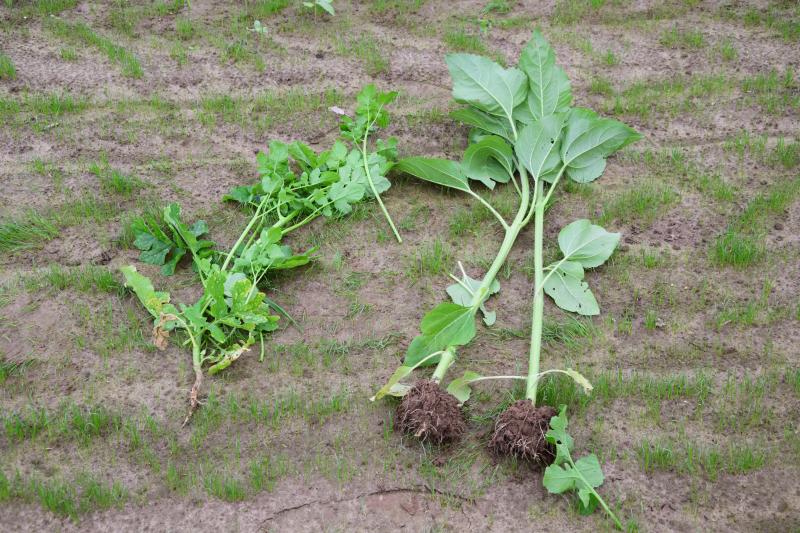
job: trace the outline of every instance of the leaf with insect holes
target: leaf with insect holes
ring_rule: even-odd
[[[567,175],[576,182],[583,183],[591,182],[600,176],[605,168],[607,157],[616,151],[643,137],[624,123],[609,118],[600,118],[593,110],[582,108],[574,108],[569,113],[566,123],[564,136],[561,145],[561,159],[565,163]]]
[[[550,274],[543,286],[545,293],[549,295],[560,308],[566,311],[578,313],[585,316],[599,315],[599,306],[587,283],[583,279],[583,270],[580,263],[564,262]],[[581,274],[580,278],[573,276],[579,270]]]
[[[165,304],[168,304],[170,300],[170,295],[166,292],[155,291],[151,280],[145,276],[137,272],[136,268],[131,264],[120,269],[125,278],[125,286],[132,289],[142,304],[154,317],[158,319],[164,310]]]
[[[453,284],[447,287],[446,291],[454,303],[466,307],[471,307],[475,293],[479,288],[482,282],[481,280],[476,280],[466,275],[462,275],[461,282]],[[484,316],[484,323],[488,326],[492,326],[496,320],[496,312],[487,310],[485,306],[485,301],[492,295],[500,291],[500,284],[495,278],[490,285],[486,296],[480,306],[480,309]]]
[[[526,74],[530,88],[525,103],[515,110],[517,119],[525,123],[530,123],[554,113],[567,110],[572,100],[571,88],[569,80],[564,70],[556,64],[554,51],[539,30],[535,30],[530,41],[522,51],[519,62],[519,68]]]
[[[451,54],[445,57],[453,82],[452,94],[454,99],[460,103],[467,103],[491,115],[500,116],[512,121],[513,111],[515,107],[525,100],[527,92],[527,79],[524,73],[518,69],[514,68],[505,69],[498,64],[484,57],[470,54]]]
[[[488,134],[496,135],[511,141],[513,136],[506,122],[502,119],[479,110],[472,107],[467,107],[449,113],[452,118],[458,121],[472,126]]]
[[[464,404],[468,400],[471,395],[471,388],[468,384],[483,376],[472,371],[465,371],[461,377],[454,380],[447,386],[447,392],[457,398],[460,404]]]
[[[421,335],[417,336],[408,347],[404,362],[405,366],[414,366],[431,354],[445,349],[450,346],[456,346],[468,344],[474,337],[476,332],[475,319],[476,307],[467,307],[451,303],[441,303],[422,318],[421,325]],[[438,362],[438,356],[425,361],[424,367]]]
[[[522,129],[516,142],[514,148],[518,160],[531,174],[536,179],[542,178],[550,183],[555,176],[555,170],[559,167],[561,160],[559,151],[564,120],[563,115],[549,115],[526,126]]]
[[[446,187],[466,192],[472,191],[469,186],[467,177],[459,163],[448,160],[434,158],[416,157],[410,157],[400,160],[394,168],[399,171],[407,173],[429,182]]]
[[[496,183],[506,183],[510,180],[514,170],[513,152],[507,141],[498,136],[491,135],[483,138],[478,142],[471,144],[466,150],[463,157],[462,168],[468,178],[479,181],[492,190]]]

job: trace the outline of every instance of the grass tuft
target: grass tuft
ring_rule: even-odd
[[[82,43],[96,48],[107,56],[109,60],[120,65],[123,76],[134,78],[142,78],[143,71],[139,60],[131,52],[107,38],[94,32],[90,27],[83,23],[72,24],[57,18],[48,18],[45,26],[58,37]]]
[[[0,51],[0,80],[4,79],[8,80],[12,80],[16,79],[16,71],[15,66],[13,62],[10,57]]]

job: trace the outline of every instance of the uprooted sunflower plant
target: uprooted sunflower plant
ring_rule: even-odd
[[[504,235],[493,263],[480,280],[469,277],[463,268],[447,291],[452,301],[439,304],[422,318],[421,333],[409,346],[403,363],[374,397],[388,395],[403,396],[397,415],[398,428],[424,439],[441,442],[459,437],[466,427],[459,406],[469,399],[472,384],[491,379],[515,379],[527,381],[526,398],[512,405],[499,419],[491,443],[497,452],[549,463],[556,459],[555,442],[545,437],[548,426],[557,414],[551,406],[535,407],[537,384],[544,374],[563,373],[575,380],[587,392],[592,389],[587,379],[573,369],[540,370],[544,292],[563,310],[586,315],[599,314],[598,304],[583,276],[585,269],[599,266],[613,253],[620,236],[581,219],[562,228],[558,240],[563,257],[546,268],[543,263],[544,212],[564,178],[583,184],[594,181],[604,172],[607,156],[641,137],[622,122],[600,117],[590,109],[572,107],[571,87],[565,71],[556,65],[554,52],[538,30],[522,52],[517,68],[505,68],[487,58],[466,54],[452,54],[445,58],[453,81],[453,98],[466,106],[451,115],[456,119],[472,127],[469,145],[461,161],[414,157],[401,160],[395,168],[421,179],[464,192],[482,202],[498,220]],[[495,322],[495,312],[486,308],[487,299],[501,290],[496,277],[521,231],[532,220],[534,224],[534,278],[532,324],[528,374],[524,376],[482,376],[470,371],[450,382],[445,392],[440,386],[455,359],[457,348],[468,344],[476,335],[476,316],[480,311],[487,327]],[[498,184],[511,184],[519,196],[518,208],[512,221],[505,220],[492,205],[472,188],[476,180],[492,190]],[[415,368],[437,365],[430,380],[419,380],[413,387],[401,383]],[[595,485],[578,495],[596,497]]]
[[[165,349],[171,332],[180,331],[185,335],[184,344],[191,345],[195,380],[191,389],[189,418],[199,404],[204,366],[210,376],[226,368],[258,342],[264,358],[264,335],[278,328],[279,315],[289,316],[259,289],[270,273],[308,264],[313,250],[297,255],[281,241],[286,235],[320,217],[345,216],[353,210],[352,205],[369,197],[376,198],[390,225],[394,228],[379,195],[391,186],[385,176],[396,161],[396,141],[392,138],[371,143],[370,136],[379,127],[386,127],[389,117],[384,106],[394,100],[396,93],[382,93],[370,84],[358,94],[355,118],[343,116],[340,123],[341,137],[330,149],[319,154],[300,141],[289,144],[272,141],[268,152],[257,155],[259,179],[254,185],[236,187],[222,199],[240,203],[251,214],[248,222],[231,248],[225,251],[216,249],[214,242],[200,239],[209,229],[203,220],[189,226],[182,221],[179,205],[173,203],[164,210],[165,229],[153,224],[137,224],[135,245],[141,250],[140,261],[162,266],[162,273],[171,274],[182,257],[189,252],[203,288],[203,295],[191,305],[172,303],[168,293],[155,290],[153,283],[132,265],[121,268],[127,284],[154,318],[153,339],[158,348]]]

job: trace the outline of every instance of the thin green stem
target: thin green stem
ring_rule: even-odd
[[[488,203],[485,199],[478,194],[471,190],[469,190],[468,193],[469,194],[480,201],[495,217],[506,231],[510,228],[504,218],[494,209],[492,205]]]
[[[221,267],[221,271],[225,271],[232,258],[235,252],[247,236],[259,217],[259,213],[262,208],[264,204],[262,202],[258,207],[255,214],[251,219],[248,224],[235,243],[232,247]]]
[[[371,174],[367,160],[367,141],[369,132],[372,124],[366,128],[362,142],[361,151],[363,164],[366,176],[372,192],[380,207],[398,242],[398,243],[402,243],[402,239],[378,192],[375,187]]]
[[[536,289],[534,293],[533,301],[531,339],[526,397],[535,405],[539,370],[543,322],[543,305],[544,301],[542,288],[543,270],[543,233],[544,211],[543,184],[542,180],[537,180],[536,187],[537,200],[535,204],[534,215],[534,285]]]
[[[590,490],[596,498],[610,518],[612,519],[619,530],[624,529],[620,521],[617,517],[611,510],[603,499],[595,489],[585,478],[575,464],[568,450],[565,450],[569,464],[572,466],[572,471],[578,475],[583,482],[586,488]],[[558,449],[563,449],[563,446]]]

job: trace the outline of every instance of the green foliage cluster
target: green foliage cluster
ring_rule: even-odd
[[[172,303],[170,294],[155,290],[153,283],[132,265],[121,268],[128,286],[154,318],[153,334],[155,346],[165,350],[171,332],[178,330],[184,333],[192,347],[195,382],[190,394],[191,412],[198,406],[204,366],[212,375],[227,368],[258,340],[264,355],[264,335],[278,328],[279,315],[289,316],[259,288],[275,271],[295,268],[309,263],[313,249],[297,255],[281,241],[286,235],[320,217],[344,216],[352,212],[354,204],[370,197],[376,199],[394,228],[379,195],[391,186],[385,176],[396,160],[395,139],[379,140],[370,146],[370,136],[377,129],[388,125],[390,117],[384,107],[395,99],[397,93],[382,93],[370,84],[359,93],[354,117],[343,116],[340,123],[341,135],[330,150],[318,153],[302,142],[288,144],[273,141],[268,152],[257,155],[259,180],[253,185],[235,187],[222,200],[235,202],[251,211],[250,219],[234,245],[227,251],[217,250],[214,242],[203,238],[209,227],[202,219],[189,226],[182,220],[180,206],[172,203],[163,210],[163,223],[157,216],[143,217],[133,221],[134,244],[140,251],[141,262],[160,266],[163,274],[172,275],[183,257],[189,255],[203,287],[202,296],[192,305]]]
[[[581,218],[561,228],[557,241],[562,256],[550,265],[543,265],[544,212],[563,177],[580,184],[595,181],[605,170],[607,157],[641,136],[622,122],[600,117],[593,110],[572,106],[571,85],[564,70],[556,64],[553,50],[538,30],[520,55],[518,67],[505,68],[485,57],[468,54],[451,54],[445,58],[453,81],[453,98],[466,106],[451,113],[453,118],[472,127],[467,148],[461,161],[411,156],[400,161],[396,168],[420,179],[467,194],[478,200],[495,216],[505,232],[497,254],[481,280],[471,277],[459,261],[460,274],[446,290],[451,301],[439,304],[422,318],[419,335],[410,343],[403,363],[374,397],[406,395],[411,387],[400,382],[417,368],[436,364],[432,379],[439,384],[454,361],[457,348],[469,344],[477,334],[476,317],[480,313],[487,328],[495,324],[496,312],[487,308],[487,300],[501,290],[497,277],[520,232],[530,221],[534,222],[534,279],[531,342],[527,376],[482,376],[469,370],[449,384],[446,390],[464,404],[471,395],[471,384],[490,379],[526,380],[526,399],[536,402],[538,381],[546,374],[559,373],[570,377],[587,392],[593,388],[587,379],[574,369],[539,370],[543,330],[544,293],[566,311],[588,316],[599,314],[599,305],[585,278],[585,270],[601,266],[614,251],[621,237]],[[561,436],[553,438],[560,454],[545,479],[547,487],[558,493],[575,488],[585,510],[592,510],[600,499],[594,489],[602,482],[602,473],[594,455],[573,462]],[[490,190],[509,183],[519,196],[518,209],[510,223],[474,189],[479,183]],[[550,427],[565,434],[566,420],[555,416]],[[619,527],[618,521],[603,502],[603,506]]]

